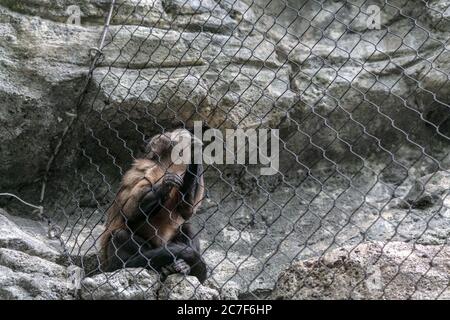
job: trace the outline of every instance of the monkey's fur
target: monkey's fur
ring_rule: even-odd
[[[171,158],[173,147],[183,138],[192,137],[191,133],[184,129],[179,129],[153,137],[147,147],[147,157],[135,161],[131,168],[123,177],[120,188],[113,203],[107,212],[106,229],[101,238],[102,258],[102,271],[111,271],[126,267],[144,267],[158,271],[165,275],[178,272],[194,275],[202,282],[206,279],[207,273],[206,266],[200,255],[200,241],[196,238],[189,220],[200,206],[204,195],[203,165],[199,164],[174,164]],[[200,142],[194,138],[194,143]]]

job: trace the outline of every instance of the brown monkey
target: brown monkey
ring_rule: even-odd
[[[174,163],[172,154],[176,145],[180,143],[182,139],[193,138],[190,132],[184,129],[178,129],[173,131],[158,135],[152,138],[147,148],[148,152],[146,158],[136,160],[131,168],[124,176],[119,190],[113,203],[107,212],[107,218],[106,229],[101,238],[101,243],[103,260],[102,267],[105,271],[111,271],[126,267],[147,267],[165,274],[179,272],[194,275],[202,282],[206,279],[206,266],[200,255],[199,240],[195,237],[189,220],[199,207],[204,196],[203,166],[192,162],[188,165],[183,163],[179,164]],[[191,151],[181,149],[179,156],[184,152]],[[202,143],[194,138],[194,143]]]

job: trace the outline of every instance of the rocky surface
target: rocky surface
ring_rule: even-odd
[[[0,0],[0,190],[17,192],[29,201],[38,202],[47,164],[70,120],[78,116],[51,168],[44,201],[47,213],[60,224],[71,256],[91,278],[99,277],[96,239],[101,233],[105,210],[117,190],[120,177],[143,147],[143,140],[178,121],[207,120],[211,126],[221,128],[278,127],[282,140],[280,156],[280,174],[262,178],[256,168],[237,166],[209,166],[206,171],[208,196],[195,220],[211,275],[208,286],[231,298],[268,297],[281,271],[296,260],[311,259],[331,250],[368,241],[400,241],[430,246],[445,244],[450,234],[450,217],[447,200],[449,152],[450,55],[447,42],[450,35],[450,2],[446,0],[421,1],[413,0],[371,1],[381,7],[381,29],[367,29],[368,11],[366,1],[230,0],[119,0],[104,49],[104,57],[95,71],[86,97],[77,109],[76,102],[90,63],[89,48],[97,46],[109,1],[101,0],[53,1]],[[21,216],[0,220],[0,247],[58,263],[58,254],[49,249],[35,223],[27,219],[36,217],[0,197],[1,204]],[[74,12],[69,5],[79,5],[81,25],[67,24]],[[23,234],[16,230],[11,221],[21,226]]]
[[[292,265],[282,273],[276,285],[272,298],[277,299],[417,299],[450,299],[449,279],[449,268],[450,249],[447,245],[435,246],[427,246],[398,242],[393,242],[386,244],[375,242],[345,247],[328,252],[319,258],[299,262]]]
[[[425,208],[438,207],[436,208],[448,207],[449,200],[447,199],[450,188],[450,173],[445,171],[440,171],[435,173],[427,175],[415,181],[413,186],[405,197],[405,201],[414,208]]]
[[[140,268],[130,268],[108,273],[93,275],[86,274],[83,269],[74,265],[60,253],[61,251],[53,241],[44,237],[45,229],[39,222],[27,221],[24,228],[17,226],[12,219],[24,222],[22,218],[13,217],[1,210],[0,217],[0,299],[34,299],[57,300],[66,299],[105,300],[142,300],[169,299],[173,300],[188,299],[203,300],[224,299],[229,300],[238,298],[238,287],[230,283],[220,288],[215,287],[210,283],[202,286],[196,277],[179,275],[171,275],[162,283],[159,274]]]
[[[426,146],[427,155],[444,162],[448,89],[449,55],[444,40],[448,38],[448,1],[436,1],[427,6],[421,1],[393,1],[388,5],[375,0],[383,9],[381,30],[366,29],[367,18],[366,7],[360,0],[351,4],[340,1],[327,2],[324,8],[314,1],[292,1],[287,4],[271,1],[263,11],[265,0],[253,1],[251,6],[245,1],[121,1],[116,10],[104,50],[104,59],[94,73],[90,96],[80,108],[75,107],[84,76],[90,64],[89,49],[97,45],[108,3],[102,0],[70,2],[79,6],[81,25],[71,24],[69,2],[1,0],[0,4],[1,96],[4,107],[1,112],[2,186],[11,189],[19,188],[36,198],[34,180],[40,179],[62,133],[75,114],[81,117],[72,139],[65,141],[66,151],[61,161],[72,167],[81,161],[80,166],[91,157],[111,186],[141,146],[143,136],[149,136],[176,121],[207,120],[211,126],[224,128],[266,126],[283,128],[286,152],[284,162],[301,169],[300,163],[313,169],[331,165],[343,156],[361,166],[361,160],[378,151],[378,160],[388,165],[383,175],[389,179],[403,179],[410,163],[436,168],[431,157],[422,157],[420,145]],[[87,158],[73,150],[72,143],[85,145]],[[298,14],[314,16],[314,29],[306,19],[298,19]],[[318,165],[310,161],[326,150],[327,154]],[[89,180],[99,179],[88,165]],[[100,192],[112,193],[114,188],[103,185]],[[68,185],[64,178],[55,190]],[[91,206],[94,199],[81,199]],[[391,163],[387,162],[391,156],[398,157]],[[95,200],[103,204],[103,197],[99,196]],[[84,190],[76,195],[87,197]],[[299,154],[297,160],[289,151]]]
[[[33,299],[57,300],[64,299],[74,299],[75,295],[75,289],[72,284],[68,279],[68,274],[66,268],[62,266],[44,259],[30,255],[20,251],[6,249],[2,248],[0,252],[0,298],[5,299],[24,300]]]
[[[7,218],[3,211],[0,214],[0,299],[43,299],[47,300],[72,299],[76,298],[76,288],[70,279],[70,270],[62,263],[63,259],[59,253],[58,248],[50,246],[48,242],[40,240],[37,234],[30,233],[25,231]]]
[[[0,299],[71,299],[75,298],[101,300],[119,299],[140,300],[168,299],[175,300],[190,300],[241,299],[259,297],[278,299],[450,299],[450,291],[448,287],[450,251],[445,241],[438,245],[429,244],[425,245],[395,241],[385,242],[365,242],[348,245],[335,249],[325,249],[320,256],[293,262],[277,279],[274,290],[253,290],[252,294],[247,293],[240,283],[229,281],[219,284],[218,277],[231,274],[220,270],[216,272],[202,286],[195,277],[179,275],[171,275],[162,283],[159,275],[141,268],[127,269],[85,277],[81,269],[72,265],[67,267],[68,262],[50,245],[51,241],[40,239],[38,223],[28,223],[28,231],[22,230],[2,212],[0,225],[8,228],[8,233],[3,232],[3,238],[0,242]],[[243,282],[248,274],[243,268],[241,275]]]
[[[81,298],[89,300],[91,299],[98,300],[154,300],[157,298],[157,294],[160,284],[159,275],[144,269],[137,268],[135,269],[124,269],[111,273],[104,273],[91,277],[84,278],[81,284]]]
[[[179,275],[170,275],[165,281],[162,287],[159,292],[159,298],[165,300],[215,300],[219,299],[219,292],[214,289],[201,285],[196,277]]]
[[[0,247],[21,251],[25,253],[55,262],[60,258],[60,254],[59,249],[48,245],[47,242],[43,241],[43,236],[45,228],[44,226],[39,226],[37,232],[34,233],[26,232],[9,218],[10,217],[5,211],[0,209]],[[34,224],[38,226],[38,223]]]

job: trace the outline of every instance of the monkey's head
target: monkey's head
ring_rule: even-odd
[[[189,130],[185,129],[175,129],[175,130],[166,132],[152,137],[146,148],[147,158],[156,161],[168,163],[172,163],[176,159],[172,159],[174,149],[175,147],[177,152],[176,157],[182,157],[187,148],[192,148],[198,145],[203,145],[202,141],[193,135]]]

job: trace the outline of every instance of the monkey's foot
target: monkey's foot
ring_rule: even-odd
[[[186,275],[190,273],[191,269],[189,265],[182,259],[177,259],[179,260],[175,260],[175,262],[167,266],[162,268],[162,270],[161,270],[163,275],[167,276],[171,274],[178,273],[184,274]]]
[[[189,265],[182,259],[181,259],[174,261],[174,268],[177,273],[188,274],[190,273],[191,269]]]

